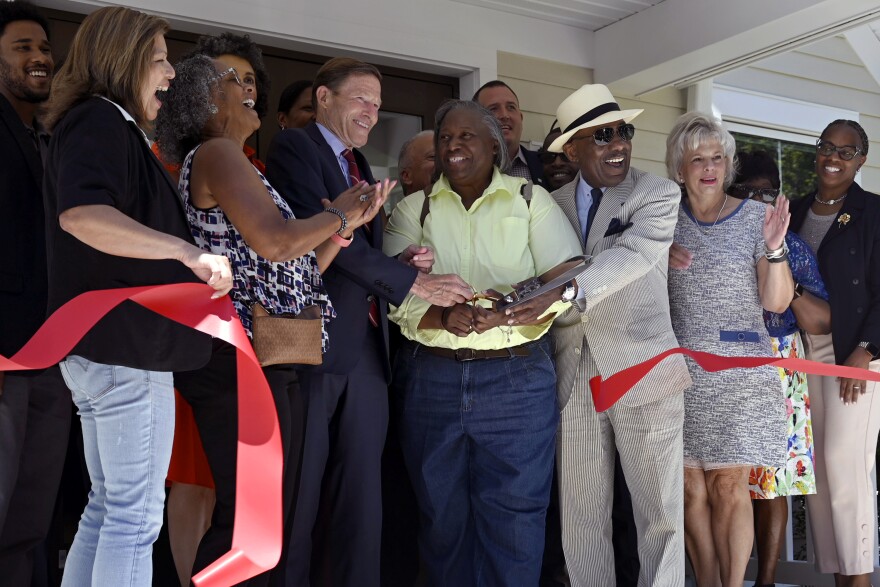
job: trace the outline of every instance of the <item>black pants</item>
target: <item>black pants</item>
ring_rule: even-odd
[[[360,361],[349,374],[343,375],[317,373],[303,370],[300,374],[301,400],[291,404],[297,411],[291,421],[304,427],[300,476],[287,563],[287,586],[379,587],[382,509],[381,492],[381,460],[388,420],[387,388],[377,336],[367,336],[364,347],[351,350],[360,354]]]
[[[39,374],[23,375],[13,372],[6,373],[0,400],[0,582],[6,585],[30,586],[34,562],[34,553],[46,537],[51,521],[65,458],[71,421],[72,398],[58,368],[55,366]]]
[[[193,576],[227,552],[231,548],[235,513],[237,440],[238,436],[237,375],[234,347],[217,340],[211,360],[200,370],[175,374],[175,386],[192,408],[195,420],[215,483],[216,501],[210,527],[200,543],[193,569]],[[286,522],[292,511],[296,469],[289,461],[291,440],[290,399],[297,396],[299,387],[295,370],[290,366],[272,366],[264,369],[278,412],[284,459],[283,488],[283,513]],[[270,585],[272,571],[268,571],[244,583],[249,586]]]

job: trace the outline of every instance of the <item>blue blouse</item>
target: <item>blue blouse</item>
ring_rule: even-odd
[[[817,260],[812,250],[796,233],[790,231],[786,234],[785,241],[789,249],[789,263],[794,281],[802,285],[804,289],[813,295],[827,301],[829,297],[823,281],[819,272]],[[784,313],[780,314],[764,310],[763,315],[766,327],[769,334],[774,337],[779,338],[792,334],[799,329],[795,315],[789,307]]]

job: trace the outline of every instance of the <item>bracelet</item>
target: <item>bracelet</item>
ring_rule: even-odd
[[[784,240],[782,246],[776,249],[772,250],[766,248],[766,242],[765,247],[764,255],[767,260],[772,262],[776,260],[775,262],[780,262],[788,257],[789,250],[787,244]]]
[[[352,234],[347,240],[338,234],[333,234],[330,238],[332,242],[333,242],[342,248],[346,248],[351,244],[353,240],[354,234]]]
[[[336,215],[340,218],[342,224],[340,228],[336,232],[337,235],[339,235],[346,230],[348,226],[348,222],[346,216],[342,211],[332,207],[324,208],[324,212],[332,213]]]
[[[799,283],[795,283],[794,290],[793,299],[797,299],[801,297],[804,293],[804,289],[803,285]]]
[[[786,251],[780,256],[769,257],[765,255],[765,257],[769,263],[782,263],[788,261],[788,251]]]
[[[446,325],[446,320],[448,317],[448,313],[452,310],[453,306],[449,306],[449,307],[444,308],[441,314],[440,323],[444,330],[448,330],[448,327]]]

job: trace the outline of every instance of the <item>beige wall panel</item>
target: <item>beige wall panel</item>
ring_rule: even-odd
[[[676,108],[643,103],[626,100],[620,100],[621,107],[625,109],[640,108],[645,110],[632,122],[637,130],[637,137],[639,132],[655,132],[664,134],[668,134],[675,122],[684,112],[684,108]]]
[[[543,114],[524,112],[523,135],[523,141],[531,140],[542,143],[556,117]]]
[[[592,83],[592,70],[552,61],[498,51],[498,75],[500,79],[524,80],[574,89],[588,83]],[[513,87],[514,83],[508,82]]]
[[[637,98],[632,98],[624,95],[616,96],[621,103],[637,102],[643,104],[650,104],[676,108],[685,109],[687,105],[687,94],[685,90],[679,90],[671,87],[655,91],[641,96]]]
[[[631,166],[637,169],[665,178],[667,177],[664,165],[655,161],[651,161],[643,159],[633,158],[631,161]]]
[[[574,91],[570,88],[566,88],[529,81],[513,79],[502,77],[503,81],[513,88],[519,98],[521,109],[525,112],[532,112],[555,115],[557,109],[560,103]]]
[[[637,134],[633,141],[633,157],[646,160],[658,162],[664,165],[666,152],[665,143],[668,133],[643,132]],[[664,171],[663,176],[667,176]]]
[[[862,188],[880,194],[880,113],[876,114],[863,114],[860,115],[860,123],[864,128],[869,139],[869,151],[866,163],[862,168],[861,179]]]

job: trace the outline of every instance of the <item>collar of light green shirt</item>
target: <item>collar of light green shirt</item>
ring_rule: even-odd
[[[484,199],[500,191],[512,196],[527,180],[517,177],[502,174],[496,165],[493,169],[492,177],[489,184],[475,203],[472,209],[477,208]],[[458,197],[445,175],[441,174],[440,178],[435,182],[432,189],[427,197],[431,198],[443,193],[447,193]]]

